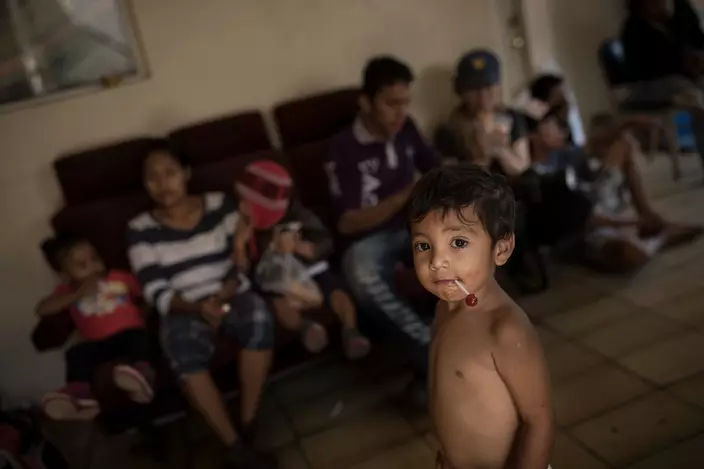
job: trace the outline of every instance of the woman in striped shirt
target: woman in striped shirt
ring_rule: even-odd
[[[273,343],[273,318],[263,300],[249,289],[249,281],[234,268],[231,260],[233,237],[239,216],[235,202],[221,193],[210,193],[200,196],[187,193],[188,168],[160,142],[149,154],[144,164],[144,180],[147,191],[155,203],[154,210],[140,214],[128,224],[129,262],[143,286],[145,298],[161,315],[161,345],[172,368],[182,381],[191,405],[200,412],[218,436],[229,448],[228,467],[272,468],[250,449],[254,421],[262,390],[271,364]],[[240,344],[239,369],[241,385],[241,400],[242,438],[238,438],[221,398],[208,370],[208,364],[215,347],[215,338],[219,329]]]

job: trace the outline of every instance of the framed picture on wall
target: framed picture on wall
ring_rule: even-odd
[[[0,112],[122,85],[147,78],[148,70],[137,36],[129,2],[125,0],[0,0]]]

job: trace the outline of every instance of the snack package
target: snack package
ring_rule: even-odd
[[[300,229],[300,223],[288,223],[290,224],[275,227],[274,239],[271,244],[258,262],[255,274],[256,281],[262,290],[284,296],[290,302],[291,306],[301,310],[318,306],[322,303],[322,294],[318,286],[313,280],[308,267],[295,256],[292,250],[288,252],[281,249],[281,245],[278,241],[278,236],[291,235],[298,236]]]

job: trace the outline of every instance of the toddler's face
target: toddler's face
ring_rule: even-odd
[[[444,218],[441,211],[435,211],[428,214],[421,222],[412,224],[414,263],[417,276],[423,287],[441,299],[447,301],[460,301],[466,296],[456,284],[455,280],[461,281],[471,293],[478,292],[494,274],[495,266],[504,262],[497,258],[497,250],[490,237],[477,217],[472,207],[468,207],[463,210],[462,221],[456,212],[449,212]]]
[[[68,279],[76,283],[80,283],[92,277],[104,274],[105,270],[105,265],[95,249],[90,243],[80,243],[73,247],[68,253],[63,264],[63,270]]]

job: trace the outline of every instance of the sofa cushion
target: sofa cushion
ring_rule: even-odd
[[[120,142],[62,156],[54,162],[54,166],[66,204],[70,206],[92,201],[99,198],[104,198],[131,193],[140,190],[142,185],[141,175],[143,162],[151,147],[153,140],[145,137]]]
[[[126,253],[126,227],[130,219],[152,206],[147,193],[136,193],[73,206],[68,206],[55,215],[52,221],[52,225],[57,232],[66,231],[86,236],[94,245],[109,267],[122,269],[129,269]]]
[[[274,115],[284,148],[286,149],[331,137],[354,120],[358,107],[359,90],[352,88],[348,88],[316,95],[283,103],[275,107]]]
[[[262,150],[268,150],[272,148],[261,113],[253,111],[219,118],[181,128],[170,133],[169,138],[176,149],[182,152],[185,159],[194,166],[199,166]]]

